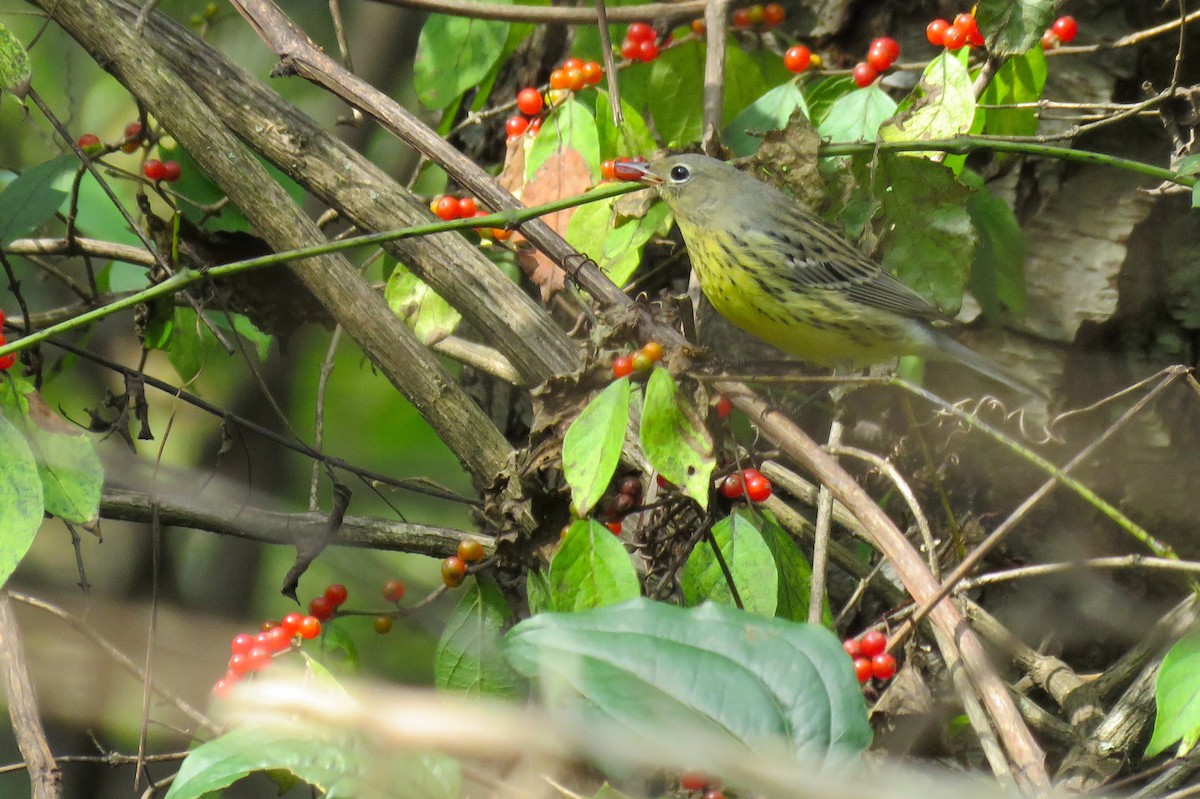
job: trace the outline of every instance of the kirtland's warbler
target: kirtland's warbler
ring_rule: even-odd
[[[787,353],[823,366],[860,365],[881,362],[902,355],[917,355],[936,360],[955,360],[992,379],[1026,393],[1040,394],[1019,378],[935,328],[930,322],[946,318],[937,308],[779,190],[723,162],[702,155],[686,154],[661,158],[647,165],[624,165],[641,173],[640,182],[654,186],[673,213],[687,246],[701,289],[717,311],[734,324]]]

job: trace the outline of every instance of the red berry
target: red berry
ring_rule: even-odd
[[[612,365],[612,371],[614,378],[621,378],[632,374],[633,370],[632,358],[625,356],[621,356],[614,359]]]
[[[552,89],[560,90],[564,90],[568,88],[568,84],[567,80],[566,71],[562,69],[557,69],[551,72],[549,82]]]
[[[949,21],[940,18],[932,21],[927,25],[926,32],[926,36],[929,43],[936,47],[940,47],[944,46],[944,37],[946,32],[951,26]]]
[[[348,591],[344,585],[340,584],[331,584],[324,590],[324,595],[331,603],[335,608],[344,604],[348,597]]]
[[[756,471],[747,469],[743,475],[746,497],[753,502],[763,502],[771,496],[773,488],[771,483],[767,478]],[[749,473],[753,471],[753,475]]]
[[[516,103],[518,110],[523,114],[530,117],[535,116],[541,112],[544,106],[543,98],[539,91],[533,87],[526,87],[517,94]]]
[[[875,81],[878,76],[877,71],[869,64],[865,62],[860,62],[854,68],[852,74],[853,80],[858,87],[865,88]]]
[[[875,656],[871,660],[872,670],[872,674],[876,679],[885,680],[889,679],[896,673],[897,667],[895,658],[889,653],[884,652]]]
[[[1054,21],[1050,29],[1063,44],[1069,43],[1075,39],[1078,31],[1078,22],[1071,16],[1063,16]]]
[[[688,791],[697,791],[702,790],[708,786],[709,782],[708,776],[702,773],[693,771],[681,773],[679,780],[681,789]]]
[[[803,45],[795,45],[785,52],[783,60],[785,68],[794,73],[800,73],[806,70],[810,66],[811,60],[811,52],[809,48]]]
[[[868,658],[864,657],[854,658],[853,664],[858,681],[863,685],[871,679],[873,672],[872,661]]]
[[[616,178],[615,173],[615,162],[612,160],[607,160],[602,162],[601,167],[601,174],[604,179],[612,180]]]
[[[231,655],[228,664],[228,670],[235,675],[239,676],[243,675],[249,671],[249,660],[247,655],[243,653]]]
[[[765,21],[765,10],[762,5],[754,4],[747,9],[747,18],[752,25],[762,25]]]
[[[510,138],[518,137],[524,134],[527,129],[530,121],[523,116],[518,115],[509,118],[505,124],[506,135]]]
[[[272,658],[271,653],[266,647],[260,646],[256,646],[247,653],[248,667],[248,671],[260,671],[270,665]]]
[[[335,608],[332,602],[323,595],[316,597],[310,601],[308,609],[310,615],[321,621],[329,620],[333,615]]]
[[[575,92],[579,91],[586,86],[581,68],[571,68],[564,70],[567,84],[566,88]]]
[[[6,371],[16,364],[16,354],[9,354],[4,356],[0,356],[0,371]]]
[[[435,214],[441,219],[445,221],[449,221],[460,218],[460,203],[458,199],[452,196],[446,195],[438,199],[435,208]]]
[[[967,32],[962,28],[957,25],[952,25],[944,32],[943,39],[943,43],[947,50],[956,51],[965,45],[967,41]]]
[[[182,169],[180,164],[175,161],[167,161],[163,163],[163,179],[167,182],[175,182],[182,178]]]
[[[160,161],[156,159],[149,159],[143,163],[142,168],[143,175],[148,179],[154,181],[162,180],[166,174],[165,165]]]
[[[381,635],[386,634],[391,631],[393,624],[391,617],[384,615],[379,615],[374,621],[374,629],[376,633]]]
[[[723,496],[730,499],[734,499],[742,496],[744,489],[743,479],[740,474],[735,473],[726,476],[720,485],[720,491]]]
[[[466,565],[463,560],[454,555],[443,560],[441,567],[441,573],[444,584],[450,588],[456,588],[461,585],[464,580],[466,572]]]
[[[478,561],[483,559],[485,553],[482,543],[475,539],[462,539],[457,546],[457,557],[463,561],[469,563]]]
[[[582,70],[583,66],[583,61],[576,57],[570,57],[561,63],[561,68],[564,70],[568,70],[575,69]]]
[[[626,32],[626,38],[631,41],[637,42],[654,40],[656,36],[654,29],[647,22],[633,22],[628,28]]]
[[[386,582],[383,589],[383,596],[385,600],[393,603],[401,601],[405,594],[406,587],[402,581],[393,579]]]
[[[640,42],[627,38],[622,42],[621,49],[621,53],[624,58],[632,61],[637,60],[640,49]]]
[[[871,44],[868,51],[868,62],[879,71],[883,71],[892,65],[899,58],[900,48],[896,41],[889,37],[881,37],[874,40]]]
[[[121,148],[124,153],[132,153],[137,150],[143,135],[142,126],[140,122],[134,122],[127,125],[124,131],[124,136]]]
[[[459,214],[460,218],[467,218],[475,216],[478,210],[475,199],[471,197],[465,197],[459,200]]]
[[[254,644],[254,637],[245,633],[240,633],[233,638],[231,644],[231,652],[235,654],[246,654]]]
[[[300,626],[303,620],[303,615],[297,612],[286,614],[281,621],[280,627],[291,637],[299,634]]]
[[[969,45],[976,46],[984,44],[984,40],[979,30],[977,21],[974,16],[968,13],[963,13],[956,16],[954,23],[954,27],[960,28],[965,34],[965,42]]]
[[[214,685],[213,694],[219,698],[224,698],[228,697],[232,690],[235,681],[232,681],[228,679],[221,679]]]
[[[76,142],[77,146],[87,154],[95,154],[103,149],[99,137],[94,134],[88,133],[80,136]]]
[[[862,656],[861,642],[855,638],[847,638],[842,643],[843,648],[853,660]]]
[[[1041,41],[1042,50],[1050,50],[1056,48],[1060,43],[1058,38],[1051,29],[1047,29],[1043,34]]]
[[[745,28],[750,26],[749,8],[739,8],[734,10],[731,19],[733,27],[738,28]]]
[[[727,397],[722,396],[718,398],[716,405],[716,411],[719,418],[723,419],[728,417],[732,410],[732,403]]]
[[[312,615],[304,616],[299,627],[299,633],[302,639],[306,640],[310,640],[318,636],[321,630],[321,620]]]
[[[598,84],[602,81],[604,74],[603,69],[598,62],[590,61],[584,63],[582,70],[584,80],[587,85],[594,85]]]
[[[887,640],[885,635],[878,630],[869,630],[860,637],[861,652],[865,657],[870,658],[882,653],[886,648]]]
[[[619,158],[614,160],[614,177],[623,180],[638,180],[644,175],[636,166],[641,160],[637,159]]]
[[[656,59],[660,53],[657,43],[653,39],[639,42],[637,59],[643,62],[650,62]]]
[[[783,7],[777,3],[769,3],[764,8],[764,21],[767,26],[775,27],[784,21],[786,13]]]
[[[622,521],[610,521],[605,523],[605,525],[614,535],[619,536],[622,531]]]
[[[283,651],[289,648],[291,640],[291,634],[281,626],[278,626],[263,634],[265,637],[265,643],[269,651],[273,653]]]
[[[706,25],[703,19],[694,19],[691,23],[691,29],[696,36],[704,36],[707,31]]]

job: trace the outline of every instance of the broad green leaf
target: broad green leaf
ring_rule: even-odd
[[[1155,725],[1151,739],[1146,748],[1145,758],[1152,758],[1176,742],[1180,742],[1178,753],[1180,757],[1192,749],[1200,737],[1200,628],[1196,628],[1179,640],[1164,657],[1155,685],[1156,712]]]
[[[613,120],[608,92],[598,91],[595,119],[599,142],[600,160],[609,160],[617,157],[652,156],[658,147],[641,114],[622,97],[621,104],[623,121],[620,127],[616,126]]]
[[[771,550],[758,529],[757,521],[747,509],[735,509],[730,515],[713,526],[712,533],[732,577],[745,611],[773,617],[777,609],[779,576]],[[682,593],[687,604],[695,606],[707,600],[734,606],[733,594],[708,538],[704,536],[696,545],[688,557],[681,578]]]
[[[603,525],[593,520],[581,519],[572,524],[550,564],[548,579],[554,610],[564,612],[579,611],[615,604],[639,596],[640,586],[636,570],[628,553],[619,539]]]
[[[0,23],[0,96],[7,91],[22,100],[29,88],[32,71],[28,52],[20,40],[4,25]]]
[[[446,625],[436,650],[436,684],[438,688],[463,692],[471,695],[516,696],[522,694],[521,677],[512,670],[500,654],[501,635],[511,612],[497,584],[486,575],[477,575],[470,587],[466,590]]]
[[[1006,57],[1020,55],[1040,46],[1041,36],[1053,21],[1055,4],[1053,0],[980,0],[975,13],[981,31],[986,38],[989,57]]]
[[[879,135],[885,141],[922,141],[955,137],[970,130],[975,114],[976,105],[969,72],[954,53],[944,52],[932,60],[924,71],[917,90],[915,102],[909,110],[894,117],[881,125]],[[913,153],[931,158],[933,153]]]
[[[809,112],[803,96],[796,84],[789,81],[770,90],[741,112],[726,128],[723,135],[726,144],[737,158],[753,154],[762,142],[761,135],[751,135],[750,130],[760,134],[785,128],[794,111],[798,110],[807,117]]]
[[[74,154],[66,154],[27,169],[0,191],[0,246],[6,246],[16,239],[32,232],[52,217],[59,207],[68,196],[68,192],[55,187],[56,182],[63,176],[74,172],[77,164]]]
[[[989,83],[980,99],[980,105],[996,106],[1035,102],[1041,99],[1047,75],[1045,54],[1039,45],[1026,52],[1012,57],[1003,64]],[[1005,136],[1026,136],[1035,134],[1038,125],[1036,108],[987,108],[979,110],[987,113],[982,132],[990,135]]]
[[[647,383],[640,427],[640,440],[649,465],[666,480],[676,485],[703,508],[707,508],[712,472],[715,466],[712,440],[701,419],[678,392],[673,377],[664,369],[655,366]]]
[[[74,523],[90,525],[97,521],[104,478],[104,472],[91,440],[79,429],[56,414],[31,387],[26,392],[10,384],[0,385],[0,401],[3,405],[3,415],[21,434],[34,458],[41,487],[37,503],[44,503],[44,512]]]
[[[197,799],[225,788],[252,773],[277,770],[285,772],[319,789],[329,799],[404,797],[408,799],[459,799],[462,781],[457,762],[443,755],[406,752],[382,752],[365,742],[307,725],[282,729],[252,726],[236,728],[195,748],[183,762],[166,795],[167,799]]]
[[[976,242],[976,233],[966,206],[970,193],[945,166],[923,159],[890,156],[881,159],[876,174],[877,191],[889,228],[884,241],[884,266],[951,316],[957,311],[963,295]]]
[[[43,489],[38,467],[32,451],[19,430],[5,416],[0,415],[0,488],[0,586],[4,585],[23,558],[34,540],[44,517]]]
[[[642,731],[650,740],[682,730],[702,730],[723,735],[751,747],[782,743],[805,762],[840,761],[865,749],[872,740],[863,699],[849,659],[834,634],[821,627],[754,615],[711,602],[697,609],[684,609],[639,598],[617,606],[576,614],[542,614],[517,625],[506,637],[505,654],[519,671],[539,681],[551,709],[621,729]]]
[[[1024,274],[1025,247],[1021,229],[1013,211],[1005,201],[989,193],[982,187],[970,195],[966,208],[978,235],[970,276],[970,288],[986,315],[993,319],[999,316],[1002,304],[1018,317],[1025,315],[1026,301]]]
[[[530,569],[527,574],[526,587],[527,599],[531,616],[537,614],[556,610],[550,589],[548,576],[544,571],[537,569]]]
[[[215,340],[205,326],[200,323],[195,311],[189,308],[175,308],[173,324],[169,327],[170,333],[163,349],[167,352],[168,359],[182,380],[187,384],[199,375],[204,366],[208,352],[205,343],[205,335],[215,345]]]
[[[649,103],[656,130],[667,146],[679,146],[698,140],[702,134],[705,45],[699,41],[689,41],[668,49],[653,63],[650,75]],[[730,122],[766,90],[766,84],[758,67],[740,47],[731,45],[726,48],[725,83],[722,126]]]
[[[525,170],[525,183],[532,182],[539,169],[554,154],[566,149],[576,150],[590,170],[593,182],[599,179],[600,149],[596,122],[587,106],[572,98],[551,112],[526,153]]]
[[[361,660],[356,639],[344,629],[342,623],[336,620],[322,625],[321,642],[321,653],[323,665],[341,674],[356,675],[361,671]]]
[[[809,110],[809,117],[813,124],[819,127],[834,104],[843,97],[858,89],[850,76],[816,78],[807,82],[801,87]]]
[[[447,108],[466,91],[480,84],[503,54],[509,31],[509,23],[444,14],[430,14],[420,32],[413,70],[414,84],[420,101],[428,108],[436,110]]]
[[[613,197],[578,207],[567,224],[566,240],[596,262],[614,283],[624,287],[641,263],[644,246],[655,234],[669,214],[668,206],[660,202],[653,203],[642,217],[619,218],[615,210],[618,198]]]
[[[896,112],[896,103],[881,89],[874,84],[868,87],[852,91],[833,102],[817,127],[822,137],[838,142],[870,141],[876,138],[881,124]]]
[[[614,381],[592,399],[567,430],[563,443],[563,474],[572,492],[572,500],[577,513],[585,516],[603,495],[619,462],[629,415],[631,384],[628,378],[622,378]]]
[[[800,622],[807,621],[812,579],[812,567],[795,540],[779,526],[773,515],[768,511],[760,510],[761,518],[755,520],[764,540],[770,548],[778,573],[778,601],[775,613],[778,617]],[[828,597],[823,597],[823,623],[833,629],[833,618],[828,603]]]
[[[385,286],[384,297],[394,313],[408,324],[423,343],[431,345],[451,335],[461,321],[461,315],[424,282],[402,265],[396,263]]]

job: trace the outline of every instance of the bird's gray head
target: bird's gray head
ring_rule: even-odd
[[[700,154],[682,154],[661,158],[639,168],[642,175],[640,182],[655,187],[677,217],[699,222],[706,215],[713,213],[717,208],[730,206],[724,200],[741,196],[739,191],[747,181],[752,183],[757,181],[726,163]]]

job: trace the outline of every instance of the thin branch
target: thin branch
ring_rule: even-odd
[[[26,765],[35,799],[58,799],[62,794],[62,776],[48,743],[30,677],[19,627],[16,621],[8,591],[0,591],[0,670],[12,725],[18,746]]]

